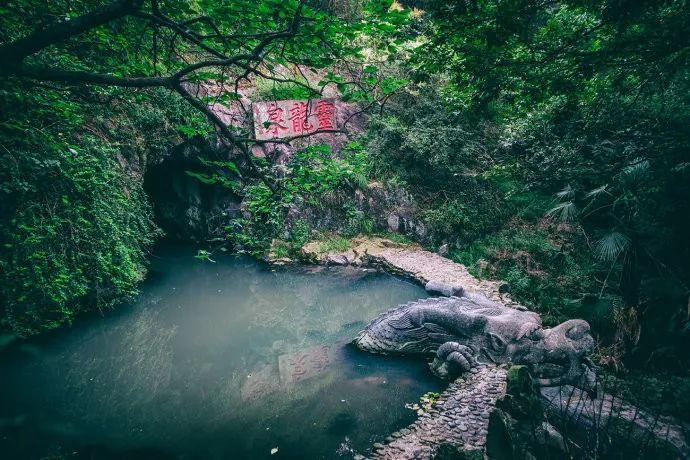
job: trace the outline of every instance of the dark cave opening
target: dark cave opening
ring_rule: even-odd
[[[241,198],[231,190],[219,184],[207,184],[190,175],[187,171],[200,172],[204,167],[198,158],[204,156],[203,148],[195,145],[182,145],[177,147],[162,161],[148,167],[144,177],[144,188],[153,205],[155,220],[159,227],[165,232],[165,240],[183,242],[201,242],[224,237],[225,228],[230,220],[239,214]]]

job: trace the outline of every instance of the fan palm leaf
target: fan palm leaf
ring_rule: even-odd
[[[578,214],[578,209],[574,202],[569,201],[560,203],[556,206],[548,211],[546,214],[547,217],[557,217],[560,221],[565,222],[570,222],[574,221]]]
[[[604,236],[595,243],[595,250],[596,254],[599,259],[607,262],[611,262],[617,259],[626,249],[630,243],[630,238],[621,232],[613,231]]]

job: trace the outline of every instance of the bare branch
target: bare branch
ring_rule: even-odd
[[[149,21],[155,24],[169,28],[178,34],[205,51],[220,59],[227,59],[227,56],[215,49],[205,44],[186,29],[162,14],[158,15],[142,12],[137,12],[135,16]]]

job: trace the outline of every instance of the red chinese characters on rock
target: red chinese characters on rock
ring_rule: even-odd
[[[288,362],[292,369],[292,374],[295,381],[299,381],[304,377],[307,372],[307,365],[308,355],[304,354],[291,358]]]
[[[318,130],[332,130],[336,129],[334,117],[335,113],[335,107],[332,101],[325,100],[321,100],[316,103],[315,113],[317,118]]]
[[[324,345],[313,348],[309,353],[299,354],[290,357],[287,361],[290,371],[292,381],[298,381],[327,371],[331,361],[330,355],[332,351],[329,346]]]
[[[288,130],[288,126],[283,126],[284,120],[284,109],[280,108],[277,103],[273,103],[269,105],[267,110],[268,118],[267,122],[266,132],[273,134],[273,137],[279,137],[279,134]]]
[[[296,137],[301,137],[321,131],[332,131],[337,130],[336,115],[336,105],[334,99],[315,99],[300,101],[290,100],[254,103],[252,109],[254,118],[255,134],[256,139],[261,140],[282,139]]]
[[[313,371],[320,373],[326,371],[331,362],[330,356],[331,350],[329,346],[325,345],[318,347],[314,350],[312,356],[311,363]]]
[[[308,111],[307,104],[303,102],[295,102],[291,109],[289,111],[289,118],[292,123],[292,130],[299,135],[309,132],[313,130],[313,126],[309,123],[308,118]]]

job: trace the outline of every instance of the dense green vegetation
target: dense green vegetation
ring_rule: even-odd
[[[618,2],[453,1],[425,3],[416,47],[402,66],[416,83],[390,103],[388,113],[375,122],[369,146],[379,173],[409,185],[426,205],[426,219],[435,229],[434,243],[452,242],[454,258],[471,266],[476,274],[508,280],[516,296],[555,319],[582,315],[594,324],[608,348],[600,350],[605,361],[619,364],[622,356],[636,357],[628,363],[675,367],[688,359],[688,229],[690,138],[688,4],[681,1]]]
[[[283,206],[265,209],[267,195],[285,205],[293,194],[307,195],[313,191],[295,186],[310,175],[306,157],[297,182],[275,178],[269,164],[254,160],[249,151],[252,141],[247,127],[229,127],[207,104],[237,101],[239,83],[255,81],[259,93],[276,97],[315,94],[305,79],[271,75],[274,68],[301,65],[314,71],[362,56],[362,48],[353,46],[363,33],[375,38],[406,15],[388,10],[388,2],[370,2],[353,8],[292,0],[240,1],[227,2],[162,0],[68,1],[48,2],[26,0],[9,2],[0,7],[0,58],[2,62],[0,96],[1,193],[0,222],[3,250],[0,259],[1,326],[22,337],[57,327],[71,320],[76,313],[114,305],[136,292],[137,283],[143,279],[148,252],[158,233],[152,219],[150,204],[141,189],[146,168],[161,161],[170,148],[192,138],[216,136],[222,157],[237,159],[222,164],[232,168],[225,185],[240,184],[252,211],[252,218],[276,229]],[[372,99],[383,80],[365,84],[330,71],[322,85],[337,84],[343,93],[363,100]],[[335,169],[312,179],[341,181],[339,169]],[[210,82],[222,89],[211,96],[204,85]],[[256,246],[265,247],[264,237],[255,236]],[[242,230],[234,238],[248,243]],[[246,227],[246,222],[235,222],[233,226]],[[333,15],[340,10],[344,19]]]
[[[312,231],[309,221],[299,218],[290,218],[289,213],[299,207],[333,211],[344,224],[340,231],[347,236],[373,232],[373,225],[352,203],[351,196],[354,191],[366,187],[365,164],[366,157],[360,145],[352,141],[341,153],[340,157],[334,157],[328,145],[318,145],[298,151],[276,182],[280,192],[275,195],[263,182],[243,186],[237,183],[233,188],[244,197],[244,206],[249,218],[234,219],[228,230],[228,241],[237,247],[246,250],[257,257],[273,250],[278,257],[296,254],[302,246],[310,240]],[[212,172],[204,177],[212,181]]]
[[[578,317],[590,322],[597,344],[594,356],[604,390],[649,409],[688,420],[690,339],[690,6],[686,0],[230,0],[11,0],[0,8],[0,346],[71,324],[80,314],[108,309],[133,299],[145,277],[149,258],[167,223],[159,214],[161,199],[182,203],[169,218],[182,227],[193,221],[217,226],[203,236],[197,258],[213,263],[215,250],[241,252],[282,264],[300,259],[306,244],[320,253],[346,251],[363,235],[384,236],[400,244],[417,243],[467,266],[477,278],[505,281],[512,296],[539,313],[547,326]],[[251,102],[337,97],[350,116],[341,133],[261,141],[255,139]],[[426,406],[439,395],[426,394]]]
[[[320,231],[334,247],[342,247],[344,237],[387,230],[361,206],[372,182],[411,194],[416,218],[429,230],[423,237],[409,234],[433,249],[448,244],[450,257],[467,265],[475,275],[506,280],[517,299],[533,306],[552,322],[579,315],[592,323],[601,341],[600,362],[677,369],[687,362],[690,339],[688,308],[690,277],[688,231],[690,224],[690,12],[684,0],[546,2],[531,0],[468,2],[464,0],[404,2],[376,1],[117,1],[43,2],[23,0],[0,7],[0,56],[3,60],[0,128],[2,199],[0,206],[2,326],[24,336],[67,323],[77,312],[110,306],[133,294],[144,275],[147,254],[158,234],[141,181],[147,166],[161,161],[170,147],[191,139],[214,138],[218,151],[189,173],[205,184],[225,185],[243,199],[241,217],[227,221],[227,238],[219,243],[257,255],[292,256]],[[226,124],[211,108],[215,102],[231,106],[245,96],[240,87],[251,87],[253,100],[307,98],[334,86],[342,99],[356,104],[370,116],[359,137],[334,154],[329,147],[317,144],[296,152],[285,165],[252,156],[251,126]]]
[[[55,88],[43,87],[38,91],[28,85],[20,92],[2,91],[3,120],[0,126],[2,133],[2,150],[0,154],[1,199],[2,271],[3,325],[22,335],[28,335],[57,327],[70,320],[80,311],[111,306],[134,294],[138,283],[143,279],[149,250],[158,233],[152,219],[150,206],[142,188],[141,167],[149,156],[159,156],[164,145],[183,140],[172,127],[190,118],[178,99],[165,94],[127,95],[116,92],[86,93],[96,101],[87,102]],[[107,104],[117,100],[115,107]]]

